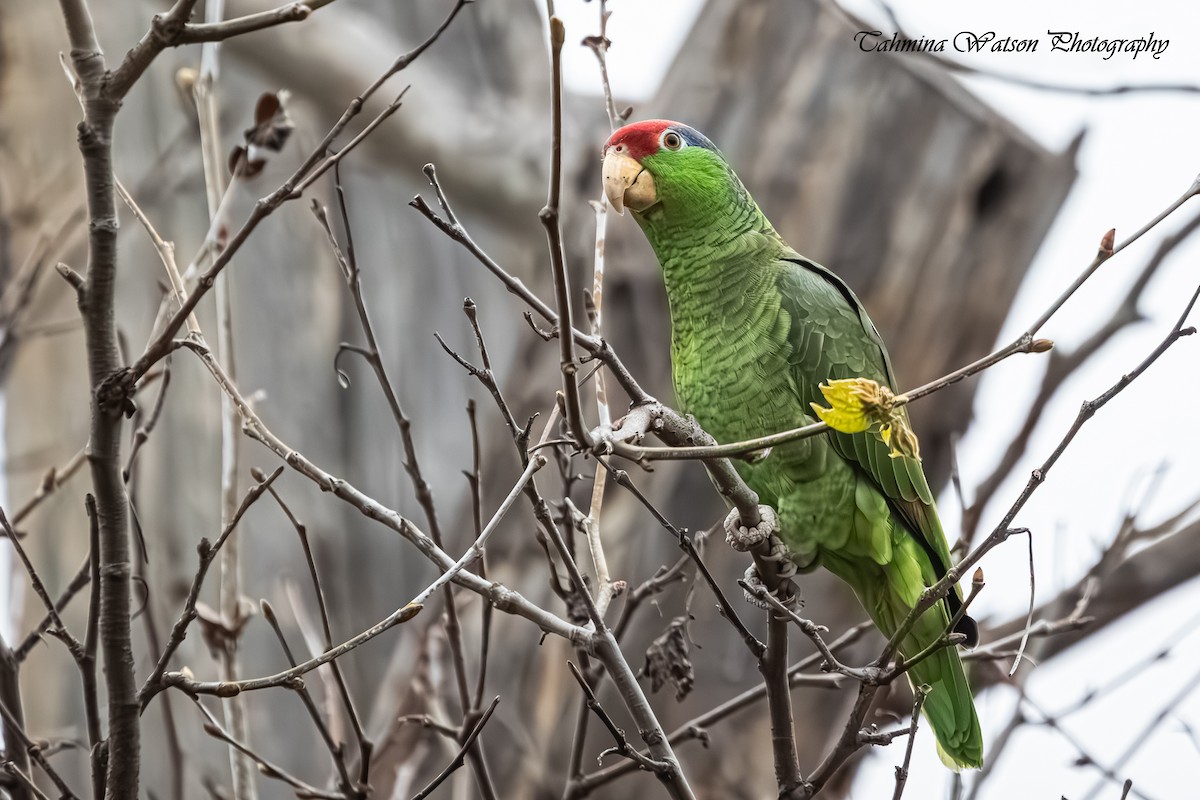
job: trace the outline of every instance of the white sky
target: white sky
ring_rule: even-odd
[[[1061,149],[1082,129],[1087,129],[1076,185],[1025,281],[1000,339],[1008,341],[1032,322],[1090,261],[1105,230],[1115,226],[1119,241],[1142,226],[1186,189],[1200,170],[1200,94],[1141,94],[1096,98],[1023,89],[992,79],[972,78],[970,88],[1049,148]],[[1152,525],[1200,496],[1194,465],[1200,445],[1200,428],[1194,422],[1200,340],[1184,340],[1090,421],[1015,523],[1034,529],[1039,602],[1071,584],[1091,565],[1130,503],[1139,502],[1154,470],[1167,469],[1143,508],[1143,519]],[[1053,0],[966,4],[952,0],[899,0],[892,6],[909,35],[951,40],[960,30],[1042,40],[1036,53],[949,54],[977,67],[1066,85],[1095,86],[1200,81],[1200,52],[1193,40],[1200,23],[1200,4],[1167,0],[1068,2]],[[1200,661],[1200,637],[1194,634],[1200,587],[1193,581],[1034,672],[1026,685],[1031,698],[1051,714],[1067,707],[1083,692],[1140,663],[1185,628],[1169,658],[1141,671],[1091,706],[1064,719],[1063,728],[1102,764],[1113,765],[1149,722],[1192,679]],[[1070,380],[1048,408],[1025,459],[984,516],[983,529],[998,521],[1034,466],[1042,461],[1072,422],[1081,402],[1096,395],[1140,362],[1168,331],[1200,279],[1200,245],[1179,247],[1149,287],[1141,311],[1150,319],[1112,341],[1083,373]],[[615,93],[634,100],[650,97],[702,5],[701,0],[611,0],[609,69]],[[1013,359],[982,376],[974,424],[962,443],[958,458],[967,490],[985,475],[1023,418],[1042,368],[1034,355]],[[1005,798],[1034,789],[1034,796],[1083,798],[1099,779],[1099,771],[1073,765],[1078,753],[1062,735],[1045,727],[1027,726],[1015,736],[982,798]],[[1177,705],[1119,774],[1134,779],[1134,797],[1179,797],[1193,791],[1200,771],[1200,745],[1185,732],[1183,722],[1200,730],[1199,690]],[[1068,350],[1106,319],[1160,239],[1200,209],[1195,198],[1176,216],[1108,263],[1041,332]],[[989,585],[974,607],[979,617],[1023,614],[1028,598],[1026,542],[1014,539],[983,560]],[[1168,38],[1171,44],[1159,57],[1050,52],[1048,30],[1079,31],[1083,38]],[[949,783],[927,732],[919,740],[906,798],[944,797]],[[854,798],[891,797],[900,746],[877,752],[855,782]],[[565,81],[577,92],[598,92],[597,67],[589,50],[565,48]],[[1014,692],[998,689],[977,700],[986,736],[994,736],[1012,714]],[[560,0],[557,11],[566,21],[569,43],[597,30],[597,4]],[[890,34],[892,29],[874,0],[847,0],[846,6]],[[942,513],[951,537],[957,524],[957,501],[946,495]],[[1098,797],[1120,797],[1120,785],[1108,785]],[[640,107],[637,117],[655,117],[654,109]]]

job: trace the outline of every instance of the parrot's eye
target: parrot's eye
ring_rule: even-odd
[[[664,133],[662,140],[662,145],[671,151],[679,150],[683,144],[682,139],[678,133],[671,130],[669,130]]]

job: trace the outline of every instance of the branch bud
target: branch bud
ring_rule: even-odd
[[[178,70],[175,75],[176,84],[180,91],[189,96],[193,90],[198,77],[198,73],[196,69],[189,67],[183,67]]]
[[[565,28],[561,19],[556,16],[552,16],[549,23],[552,47],[556,50],[561,50],[565,40]]]
[[[1054,342],[1049,339],[1039,338],[1032,341],[1029,346],[1029,352],[1034,353],[1044,353],[1049,351],[1054,347]]]

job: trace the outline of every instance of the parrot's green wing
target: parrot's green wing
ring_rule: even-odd
[[[837,570],[853,587],[877,625],[888,635],[895,631],[928,584],[944,576],[951,562],[949,550],[920,461],[906,456],[892,458],[889,446],[875,430],[851,435],[833,431],[828,434],[832,449],[881,492],[890,511],[888,522],[897,537],[910,536],[920,548],[893,547],[891,560],[880,579],[842,563]],[[802,407],[824,402],[818,384],[835,379],[865,377],[895,390],[895,378],[885,346],[858,299],[838,277],[816,263],[788,254],[779,277],[783,309],[789,314],[792,374]],[[935,732],[943,761],[952,768],[978,767],[982,760],[982,739],[971,692],[955,648],[944,648],[910,667],[908,676],[913,685],[928,684],[933,688],[923,709]],[[945,610],[936,607],[920,617],[899,647],[907,658],[938,640],[963,603],[960,589],[956,585],[946,597]],[[974,621],[964,615],[954,630],[965,635],[970,646],[979,638]]]
[[[779,280],[783,306],[791,318],[790,341],[794,349],[791,361],[802,408],[808,409],[811,403],[826,403],[817,385],[830,380],[864,377],[896,390],[896,382],[887,349],[859,300],[840,278],[820,265],[796,255],[785,256]],[[876,430],[857,434],[830,432],[830,444],[839,455],[862,472],[881,490],[895,514],[929,557],[937,576],[942,577],[952,563],[946,538],[940,524],[933,497],[919,459],[903,456],[892,457],[890,447]],[[961,604],[961,591],[956,585],[946,600],[953,615]],[[977,638],[973,623],[967,622],[961,629],[972,646]]]

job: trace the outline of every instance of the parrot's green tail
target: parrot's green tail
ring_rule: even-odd
[[[936,736],[939,755],[946,766],[956,771],[966,768],[981,768],[983,747],[982,736],[971,693],[959,656],[955,648],[946,648],[939,651],[910,668],[908,675],[914,686],[927,685],[932,689],[922,705],[922,711]]]
[[[922,704],[922,711],[937,739],[939,755],[947,766],[955,771],[982,767],[983,741],[971,691],[956,647],[944,647],[914,664],[906,673],[913,686],[929,685],[930,691]],[[886,636],[891,636],[916,602],[923,587],[920,567],[916,561],[907,557],[896,558],[886,569],[879,572],[863,571],[861,564],[835,558],[827,558],[826,565],[852,586],[875,623]],[[901,657],[913,658],[929,644],[939,640],[950,622],[945,603],[938,603],[921,615],[899,645]]]

